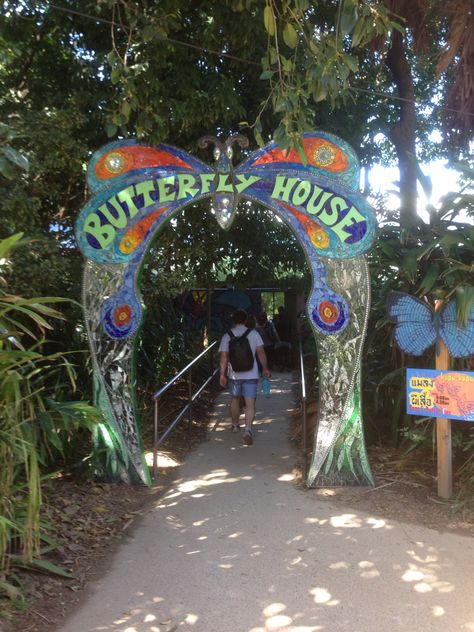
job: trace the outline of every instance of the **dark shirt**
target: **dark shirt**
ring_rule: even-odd
[[[290,315],[286,312],[280,312],[274,319],[273,321],[281,341],[284,342],[291,342],[291,320]]]

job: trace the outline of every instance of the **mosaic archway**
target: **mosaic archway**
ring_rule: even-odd
[[[201,138],[200,146],[214,145],[215,166],[211,167],[182,150],[167,145],[143,146],[132,140],[112,142],[93,155],[88,170],[88,185],[93,196],[81,211],[76,225],[77,242],[86,259],[83,289],[84,310],[93,363],[96,402],[104,414],[105,422],[96,430],[108,457],[108,466],[113,476],[123,481],[149,483],[149,473],[143,458],[135,399],[134,351],[143,310],[138,287],[138,272],[145,254],[155,234],[181,209],[204,198],[211,198],[213,212],[220,226],[226,230],[231,226],[240,198],[256,202],[270,209],[288,225],[302,246],[312,273],[312,290],[306,305],[318,349],[320,389],[319,422],[314,440],[314,451],[307,478],[308,486],[374,484],[367,459],[362,428],[360,370],[363,343],[365,338],[370,301],[369,273],[364,254],[373,242],[376,225],[373,211],[358,191],[360,167],[355,152],[347,143],[329,133],[313,132],[304,136],[305,161],[297,151],[282,152],[274,142],[253,153],[237,167],[232,166],[232,145],[236,142],[245,147],[247,140],[240,136],[231,138],[224,144],[210,137]]]

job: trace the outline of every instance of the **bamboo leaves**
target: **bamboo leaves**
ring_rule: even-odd
[[[467,323],[472,306],[474,302],[474,286],[467,287],[465,286],[459,286],[456,290],[456,310],[457,322],[460,327],[465,327]]]
[[[91,430],[101,417],[98,411],[84,402],[68,402],[63,394],[74,385],[74,369],[63,353],[47,354],[43,353],[44,339],[36,333],[53,328],[49,320],[62,318],[62,314],[49,305],[65,299],[46,297],[25,299],[0,289],[0,418],[2,422],[0,429],[0,573],[12,565],[33,567],[38,570],[70,576],[47,561],[39,559],[40,552],[41,466],[52,460],[53,451],[64,456],[69,443],[81,428]],[[18,234],[0,242],[1,263],[5,266],[12,249],[23,243],[22,235]],[[2,579],[0,589],[12,598],[17,594],[14,586]],[[12,542],[20,543],[21,556],[13,550]],[[63,373],[69,377],[70,385],[64,384]]]
[[[420,222],[401,238],[399,230],[386,226],[382,228],[376,247],[378,262],[373,265],[372,269],[384,297],[386,291],[390,289],[403,290],[426,298],[433,306],[435,300],[449,301],[455,295],[457,303],[457,322],[459,327],[465,326],[467,316],[474,300],[474,272],[472,266],[474,255],[474,232],[470,223],[460,221],[460,217],[472,215],[472,182],[466,181],[460,192],[446,194],[437,207],[433,207],[430,225]],[[466,175],[470,172],[463,170]]]

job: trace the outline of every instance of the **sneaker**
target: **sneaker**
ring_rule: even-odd
[[[243,441],[244,445],[248,445],[248,446],[253,444],[253,434],[252,430],[246,428],[243,437]]]
[[[240,426],[238,425],[232,424],[231,429],[232,433],[238,433],[240,430]]]

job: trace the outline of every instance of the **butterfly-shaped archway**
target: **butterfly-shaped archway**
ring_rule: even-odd
[[[233,137],[223,144],[209,137],[201,138],[201,147],[215,142],[215,167],[209,166],[188,153],[168,145],[144,146],[132,140],[112,142],[93,155],[88,170],[88,184],[93,196],[80,212],[76,228],[77,242],[86,259],[83,288],[83,304],[93,363],[95,400],[105,416],[97,430],[107,451],[109,469],[121,481],[149,483],[149,472],[143,458],[135,397],[134,352],[143,310],[138,289],[138,273],[145,254],[155,234],[181,209],[205,198],[211,198],[216,219],[224,230],[231,225],[240,197],[268,207],[289,226],[303,248],[312,273],[312,289],[306,306],[318,349],[320,402],[313,454],[306,481],[309,486],[325,485],[374,484],[367,459],[362,428],[360,369],[370,303],[370,283],[365,253],[373,242],[376,225],[373,211],[358,191],[360,167],[355,152],[347,143],[327,132],[306,133],[303,142],[304,152],[282,152],[274,142],[251,154],[235,169],[232,164],[232,143],[245,144],[243,137]]]

